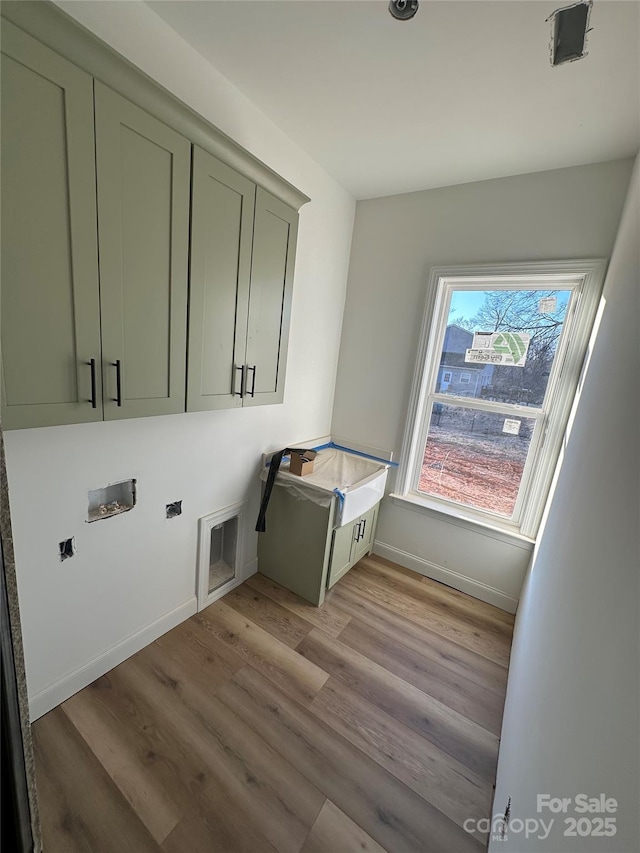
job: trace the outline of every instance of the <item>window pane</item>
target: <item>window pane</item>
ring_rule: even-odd
[[[571,291],[559,289],[547,290],[519,289],[515,290],[456,290],[452,292],[435,390],[439,393],[525,405],[540,406],[545,394],[551,369],[567,312]]]
[[[420,492],[509,518],[513,513],[535,423],[533,418],[513,417],[435,402],[432,408],[429,431],[418,486]]]

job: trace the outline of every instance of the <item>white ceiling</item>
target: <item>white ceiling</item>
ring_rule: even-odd
[[[414,20],[399,23],[388,14],[386,0],[160,0],[148,0],[147,4],[358,199],[631,156],[640,146],[640,0],[594,0],[586,58],[553,69],[549,63],[550,24],[544,19],[571,0],[422,0]]]

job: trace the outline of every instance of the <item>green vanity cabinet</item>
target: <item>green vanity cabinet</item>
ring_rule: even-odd
[[[206,152],[194,146],[187,398],[187,411],[194,411],[279,403],[283,402],[298,216],[296,211]]]
[[[100,319],[96,217],[93,105],[93,78],[9,23],[3,20],[1,77],[2,173],[2,413],[4,427],[8,429],[102,420],[100,361]]]
[[[104,420],[184,412],[186,357],[186,329],[191,145],[187,139],[96,80],[95,87],[96,155],[104,400]]]
[[[333,535],[331,560],[328,573],[327,588],[332,587],[349,569],[372,549],[379,505],[377,504],[359,518],[354,521],[334,530]]]
[[[265,532],[258,535],[258,571],[316,606],[324,602],[326,590],[335,584],[359,560],[373,548],[379,506],[378,502],[359,518],[341,527],[334,527],[338,516],[338,497],[333,497],[328,507],[321,506],[310,500],[302,500],[290,494],[286,489],[275,486],[268,507]]]

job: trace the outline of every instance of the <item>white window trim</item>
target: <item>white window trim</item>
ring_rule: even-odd
[[[562,261],[492,264],[456,267],[435,267],[431,270],[420,338],[394,498],[423,506],[427,509],[492,527],[517,536],[535,539],[556,465],[602,291],[607,261],[602,259],[578,259]],[[432,332],[441,324],[445,301],[439,294],[439,284],[453,278],[457,289],[491,275],[491,289],[507,288],[519,280],[539,282],[541,287],[573,284],[577,293],[571,306],[570,331],[564,344],[564,356],[560,352],[552,370],[564,381],[553,402],[553,422],[540,422],[533,436],[523,479],[528,478],[526,494],[521,493],[518,499],[522,509],[518,524],[494,515],[418,493],[412,488],[419,456],[422,452],[421,441],[425,432],[426,402],[434,375],[437,350],[441,343]],[[491,409],[491,404],[484,401],[472,401],[467,397],[460,397],[461,405]],[[531,407],[517,407],[524,417],[531,417]],[[455,405],[456,396],[451,396],[450,402]]]

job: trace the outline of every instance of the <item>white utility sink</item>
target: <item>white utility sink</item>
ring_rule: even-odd
[[[260,534],[258,541],[258,572],[318,607],[324,602],[326,591],[336,583],[361,559],[373,550],[380,502],[383,498],[389,463],[330,445],[318,451],[311,474],[300,476],[290,473],[288,459],[283,459],[276,478],[266,517],[266,530]],[[261,478],[267,480],[271,456],[264,455]],[[297,446],[312,447],[320,441]]]
[[[340,527],[361,516],[383,498],[388,470],[387,464],[333,448],[329,448],[319,451],[315,459],[313,472],[303,477],[291,474],[288,469],[288,462],[283,462],[278,475],[281,484],[295,491],[299,497],[303,497],[327,506],[336,494],[338,505],[335,517],[335,526]]]
[[[385,465],[382,470],[378,471],[342,490],[344,497],[341,501],[341,507],[339,517],[339,523],[335,526],[342,526],[352,521],[365,513],[379,502],[384,497],[384,493],[388,470]]]

